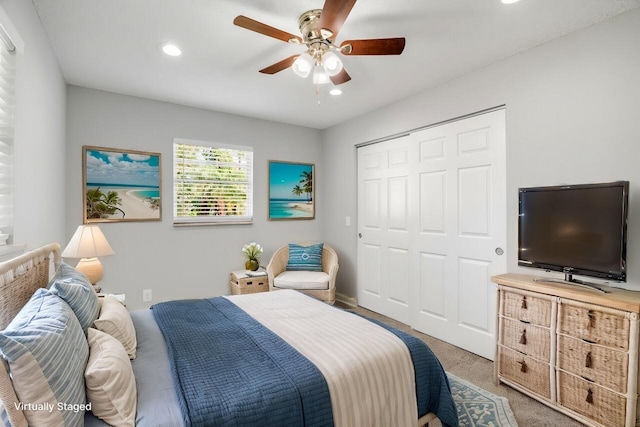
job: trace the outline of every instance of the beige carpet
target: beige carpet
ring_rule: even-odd
[[[378,319],[400,330],[408,332],[426,342],[440,360],[445,370],[494,394],[506,397],[520,427],[575,427],[582,426],[582,424],[560,413],[555,411],[517,391],[505,385],[496,385],[493,380],[493,374],[494,366],[493,362],[444,342],[411,329],[406,325],[365,309],[359,307],[354,310],[359,314]],[[437,427],[440,423],[431,423],[430,426]],[[342,308],[351,308],[337,304],[335,305]]]

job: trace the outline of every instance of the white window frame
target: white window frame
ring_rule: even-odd
[[[14,223],[14,208],[13,204],[14,192],[13,180],[14,158],[14,119],[15,97],[15,78],[16,46],[0,24],[0,233],[9,234],[12,238]]]
[[[212,142],[174,138],[173,143],[173,223],[178,226],[185,225],[217,225],[240,224],[251,224],[253,220],[253,147]],[[246,185],[246,212],[239,215],[214,214],[189,216],[177,214],[181,204],[185,203],[185,195],[181,194],[184,182],[194,183],[198,181],[206,182],[220,188],[238,183]],[[179,171],[183,171],[186,165],[194,166],[198,164],[204,165],[222,165],[230,163],[219,163],[215,161],[199,160],[185,160],[178,152],[178,148],[183,145],[187,145],[199,148],[209,148],[227,150],[244,153],[245,161],[233,164],[247,170],[247,180],[230,182],[201,179],[184,179],[179,177]]]

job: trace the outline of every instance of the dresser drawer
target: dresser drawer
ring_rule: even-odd
[[[564,300],[559,305],[559,311],[558,330],[560,333],[572,336],[576,338],[614,348],[627,350],[629,346],[629,339],[630,321],[625,317],[625,313],[608,309],[600,310],[596,308],[590,309],[578,305],[574,305]]]
[[[552,304],[551,300],[504,290],[502,293],[503,297],[503,314],[508,317],[518,320],[526,321],[532,324],[549,327],[551,323],[551,310]]]
[[[608,348],[590,344],[564,335],[558,335],[558,357],[557,364],[558,368],[589,380],[623,394],[627,392],[627,378],[625,374],[628,370],[628,354]]]
[[[501,326],[500,337],[501,343],[505,346],[545,362],[550,362],[550,329],[535,325],[503,317]]]
[[[499,361],[498,372],[499,376],[519,384],[532,392],[548,399],[551,399],[550,382],[550,365],[536,360],[528,356],[521,354],[514,350],[499,346]]]
[[[607,427],[625,426],[626,402],[626,398],[597,385],[563,372],[558,371],[558,403],[563,406],[587,417]]]

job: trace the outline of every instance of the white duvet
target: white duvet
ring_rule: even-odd
[[[232,302],[279,336],[316,365],[326,379],[330,392],[335,426],[377,426],[381,427],[396,426],[415,426],[418,416],[415,389],[415,374],[410,354],[404,343],[394,334],[358,316],[335,308],[292,290],[226,297]]]

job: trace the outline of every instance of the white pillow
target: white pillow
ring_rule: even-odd
[[[112,336],[122,343],[130,359],[135,359],[136,355],[137,340],[134,326],[128,311],[117,299],[107,294],[102,300],[102,305],[99,316],[94,323],[95,328]]]
[[[134,426],[136,421],[137,395],[135,379],[128,355],[121,343],[113,337],[96,329],[89,328],[87,334],[89,346],[89,358],[85,374],[85,379],[87,399],[91,406],[91,410],[97,417],[114,426]]]

